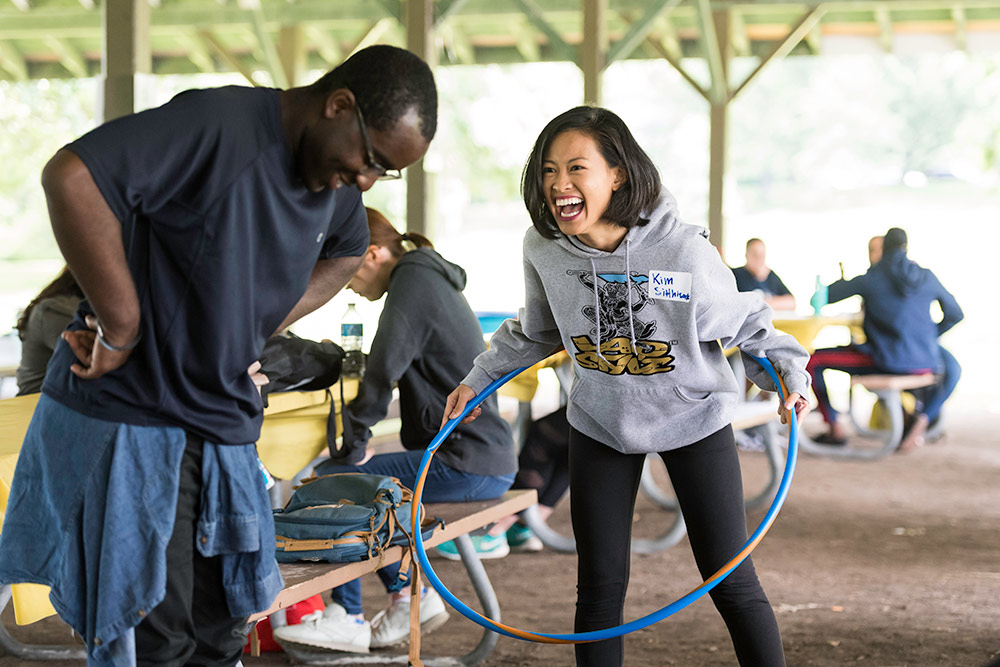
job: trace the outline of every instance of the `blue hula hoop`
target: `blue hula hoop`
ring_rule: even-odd
[[[621,636],[649,626],[674,614],[703,596],[716,586],[746,559],[772,524],[785,500],[793,477],[798,455],[798,427],[796,414],[793,409],[789,414],[789,437],[785,468],[778,490],[765,516],[734,559],[695,589],[655,612],[618,626],[595,631],[561,634],[528,632],[500,624],[476,612],[452,594],[436,574],[428,559],[420,530],[414,530],[413,534],[417,557],[421,570],[433,587],[451,606],[468,619],[499,634],[521,640],[551,643],[576,643],[598,641]],[[419,465],[413,505],[419,508],[422,494],[422,481],[435,451],[460,422],[474,409],[500,387],[527,368],[519,368],[494,381],[467,404],[459,416],[448,421],[435,437],[426,450]],[[769,360],[748,355],[760,364],[776,384],[781,400],[785,400],[784,387],[773,366]],[[416,521],[421,521],[423,517],[417,516]]]

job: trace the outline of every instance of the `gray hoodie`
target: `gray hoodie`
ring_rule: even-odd
[[[737,346],[744,352],[771,360],[790,392],[804,395],[809,387],[808,354],[791,336],[776,333],[771,323],[772,312],[757,293],[738,293],[731,270],[724,264],[702,228],[680,222],[673,197],[664,189],[645,226],[633,226],[613,253],[590,248],[574,237],[544,238],[533,228],[527,232],[523,245],[526,303],[517,320],[507,320],[492,337],[490,349],[478,356],[463,383],[478,392],[506,372],[535,363],[563,346],[573,360],[575,375],[569,401],[568,419],[577,430],[624,453],[662,452],[691,444],[728,425],[740,392],[722,349]],[[765,390],[775,391],[773,383],[757,362],[744,358],[748,377]]]

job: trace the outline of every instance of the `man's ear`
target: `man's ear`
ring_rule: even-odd
[[[338,88],[328,94],[325,100],[323,113],[326,118],[333,118],[340,112],[354,109],[355,99],[353,92],[346,88]]]

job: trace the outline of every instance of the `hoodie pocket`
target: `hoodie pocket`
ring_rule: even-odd
[[[710,401],[712,396],[711,392],[695,392],[691,393],[687,392],[677,385],[672,389],[679,399],[684,403],[692,405],[702,405],[706,404]]]

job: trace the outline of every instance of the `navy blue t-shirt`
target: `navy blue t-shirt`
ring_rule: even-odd
[[[262,402],[246,370],[304,293],[317,260],[362,255],[368,245],[368,228],[360,191],[353,187],[312,193],[295,177],[292,155],[285,141],[280,112],[280,90],[233,87],[183,92],[164,106],[112,121],[67,145],[87,166],[108,205],[121,222],[126,255],[140,300],[142,339],[124,366],[95,380],[80,380],[68,368],[76,359],[66,342],[60,341],[51,361],[42,391],[78,412],[97,418],[142,425],[175,425],[217,444],[242,444],[257,441],[262,415]],[[89,305],[84,301],[71,328],[82,328]]]
[[[764,281],[757,280],[749,271],[745,266],[732,269],[739,292],[752,292],[756,290],[761,290],[766,296],[780,296],[790,294],[790,292],[775,272],[770,271],[767,277]]]

